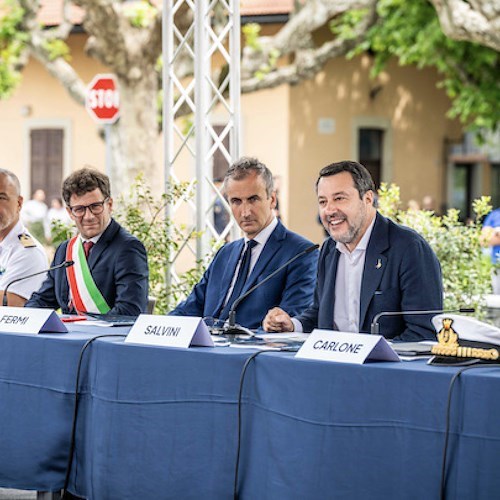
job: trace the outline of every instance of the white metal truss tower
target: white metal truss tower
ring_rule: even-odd
[[[188,180],[193,195],[192,199],[169,207],[167,214],[175,224],[185,224],[187,236],[180,245],[176,255],[172,256],[167,279],[172,283],[179,281],[179,262],[186,261],[185,255],[190,253],[188,261],[200,261],[225,240],[239,236],[239,228],[230,216],[230,209],[214,180],[214,157],[227,166],[239,157],[240,131],[240,25],[239,0],[163,0],[163,111],[166,191],[170,189],[171,183]]]

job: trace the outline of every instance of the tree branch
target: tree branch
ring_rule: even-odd
[[[430,0],[434,6],[438,14],[441,26],[446,36],[453,39],[479,43],[500,52],[500,2],[497,0],[472,0],[468,1],[460,0]]]
[[[335,57],[344,56],[365,38],[366,31],[377,21],[376,8],[376,0],[370,0],[363,2],[354,2],[359,9],[362,3],[363,8],[367,10],[367,14],[354,30],[353,37],[349,39],[332,39],[315,48],[305,47],[303,41],[306,37],[304,33],[295,34],[285,26],[287,33],[283,34],[283,30],[273,37],[261,37],[258,42],[266,45],[259,58],[255,49],[245,47],[242,65],[242,77],[241,88],[243,93],[252,92],[256,90],[275,87],[284,84],[296,84],[305,79],[313,78],[323,67],[326,62]],[[313,12],[307,8],[308,3],[300,11],[288,24],[295,22],[300,17],[308,25],[308,29],[318,29],[329,22],[331,13],[335,16],[340,13],[339,8],[346,8],[351,2],[341,2],[313,1],[312,4],[324,6],[334,2],[330,9],[323,8],[315,11],[317,14],[312,21],[309,17]],[[255,76],[257,72],[264,64],[264,55],[285,46],[287,47],[286,52],[290,54],[290,48],[295,45],[294,62],[285,66],[280,66],[266,74],[259,71],[259,76]],[[300,40],[294,40],[295,35]]]
[[[60,82],[67,91],[78,103],[85,104],[85,85],[71,65],[66,62],[61,56],[52,60],[47,48],[46,43],[54,39],[52,30],[43,30],[37,22],[37,16],[40,5],[39,0],[20,0],[20,5],[25,10],[25,15],[23,21],[23,29],[31,35],[28,43],[29,53],[39,61],[49,72],[53,76]],[[61,33],[68,29],[67,23]]]

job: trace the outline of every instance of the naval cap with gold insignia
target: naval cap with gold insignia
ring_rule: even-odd
[[[433,317],[432,322],[437,334],[438,344],[432,347],[433,358],[428,362],[432,364],[463,365],[478,363],[500,363],[500,329],[490,324],[478,320],[472,317],[455,314],[448,314],[444,313]]]

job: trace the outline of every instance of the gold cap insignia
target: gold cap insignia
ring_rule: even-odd
[[[442,323],[443,327],[437,335],[438,343],[437,345],[433,346],[431,352],[437,356],[449,356],[461,358],[476,358],[491,361],[497,360],[500,356],[498,349],[494,348],[487,349],[479,347],[461,346],[458,341],[459,339],[457,332],[455,332],[451,326],[454,321],[450,318],[443,318]]]

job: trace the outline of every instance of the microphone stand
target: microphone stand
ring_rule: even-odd
[[[379,319],[383,316],[415,315],[443,314],[454,313],[474,313],[476,309],[472,308],[461,308],[456,309],[452,310],[445,310],[441,309],[437,310],[426,310],[404,311],[399,311],[381,312],[374,316],[371,326],[370,333],[376,335],[380,334],[379,323]]]
[[[75,263],[71,259],[60,264],[38,272],[12,280],[13,281],[9,282],[5,288],[3,297],[2,302],[2,306],[8,306],[8,298],[7,293],[10,286],[20,281],[31,278],[35,276],[49,272],[61,268],[66,268],[71,266]]]
[[[232,336],[241,334],[255,336],[254,332],[249,329],[237,324],[236,321],[236,309],[241,302],[257,288],[264,284],[289,265],[299,258],[319,248],[318,243],[309,247],[296,255],[291,259],[281,266],[279,267],[264,279],[257,283],[234,301],[228,313],[228,321],[223,327],[223,334]]]

